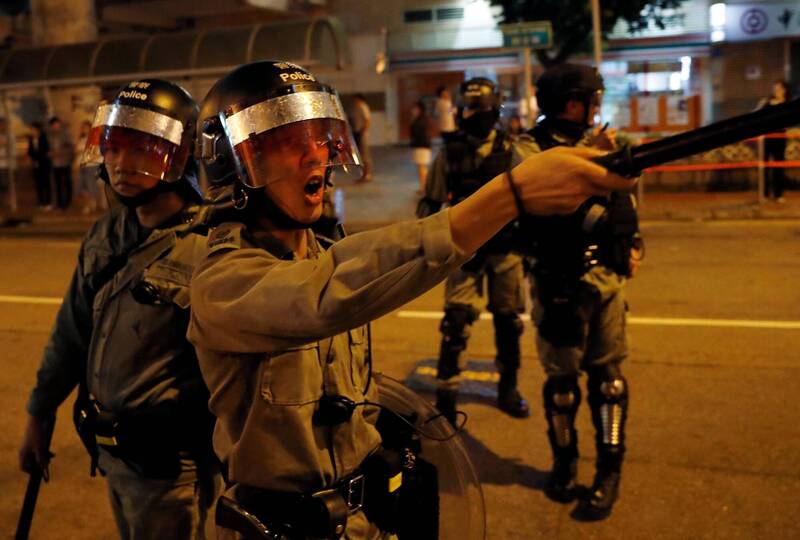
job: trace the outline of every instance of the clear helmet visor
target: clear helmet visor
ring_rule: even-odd
[[[232,144],[238,176],[247,186],[257,188],[289,178],[309,175],[313,170],[337,180],[342,178],[356,180],[362,176],[363,164],[340,102],[335,94],[324,91],[292,93],[264,101],[228,115],[225,119],[225,128]]]
[[[181,150],[181,140],[183,133],[183,126],[180,121],[154,111],[121,105],[102,105],[98,110],[82,156],[81,166],[87,166],[105,164],[109,174],[140,174],[165,181],[175,181],[181,177],[188,155],[188,149]]]

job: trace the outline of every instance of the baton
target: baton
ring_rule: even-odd
[[[44,478],[45,482],[49,481],[49,472],[47,466],[41,467],[34,458],[28,468],[30,475],[27,486],[25,496],[16,531],[15,540],[28,540],[31,525],[41,483]],[[45,444],[48,454],[53,433],[55,421],[55,416],[45,422]]]
[[[629,177],[639,176],[645,169],[747,139],[784,129],[800,123],[800,98],[780,104],[766,107],[759,110],[710,124],[706,126],[637,146],[628,146],[592,160],[616,174]]]

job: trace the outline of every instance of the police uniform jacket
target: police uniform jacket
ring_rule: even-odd
[[[335,426],[318,425],[311,419],[323,394],[344,396],[358,402],[377,399],[374,382],[365,396],[368,368],[365,362],[365,324],[397,308],[437,284],[468,258],[453,245],[447,211],[423,220],[402,223],[344,238],[325,251],[308,230],[309,251],[307,259],[295,260],[292,253],[238,224],[222,224],[209,238],[208,258],[197,267],[191,285],[192,315],[188,336],[196,347],[203,376],[211,392],[210,407],[218,419],[214,435],[214,447],[219,457],[227,464],[229,479],[247,485],[281,491],[314,491],[331,485],[334,481],[352,472],[381,442],[374,425],[375,408],[358,406],[349,421]]]
[[[187,290],[197,249],[204,247],[205,238],[195,234],[180,237],[178,232],[188,226],[181,222],[190,216],[185,212],[175,218],[175,226],[149,230],[138,224],[134,211],[120,207],[99,220],[89,232],[80,249],[78,264],[51,334],[28,406],[29,413],[36,415],[52,413],[84,376],[88,390],[105,410],[118,414],[165,405],[203,405],[207,397],[193,349],[185,336],[189,318],[189,295]]]

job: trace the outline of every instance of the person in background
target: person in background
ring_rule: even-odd
[[[516,224],[511,222],[481,247],[473,258],[449,274],[445,286],[445,312],[440,324],[441,339],[437,370],[436,406],[451,424],[456,425],[457,403],[461,385],[464,357],[473,323],[478,320],[486,300],[488,309],[492,314],[495,331],[496,365],[499,373],[497,406],[512,417],[523,418],[529,416],[529,406],[517,389],[518,373],[521,359],[520,342],[523,326],[518,314],[525,310],[523,260],[517,252],[514,234]],[[460,130],[448,138],[434,160],[423,197],[418,204],[417,217],[422,218],[439,212],[444,204],[455,205],[480,190],[487,182],[508,170],[512,156],[512,141],[497,124],[502,100],[499,90],[491,80],[479,76],[462,84],[459,98],[461,105],[459,123]]]
[[[448,138],[452,136],[457,131],[455,114],[456,110],[453,105],[451,96],[449,90],[444,86],[440,86],[437,90],[437,99],[435,107],[435,114],[438,124],[439,131],[442,138],[443,142],[447,142]]]
[[[13,161],[13,150],[9,145],[10,140],[8,134],[8,124],[5,118],[0,118],[0,210],[11,209],[10,190],[10,171]]]
[[[52,163],[49,156],[49,139],[41,123],[35,122],[30,125],[33,129],[33,133],[28,136],[28,156],[30,157],[32,165],[32,172],[35,183],[39,208],[44,211],[48,211],[52,209],[51,199],[52,197],[52,191],[50,175],[52,167]]]
[[[533,249],[527,251],[531,261],[529,274],[533,304],[531,318],[537,328],[536,347],[546,377],[542,391],[548,436],[553,456],[553,466],[545,484],[545,495],[554,501],[566,503],[579,499],[574,516],[582,520],[601,520],[609,516],[618,497],[626,445],[626,426],[629,384],[622,372],[622,365],[629,355],[626,326],[628,303],[625,297],[625,284],[635,274],[643,253],[643,241],[639,232],[637,211],[633,195],[625,189],[613,192],[607,197],[594,197],[584,204],[591,210],[567,216],[530,217],[525,225],[533,231],[527,238]],[[608,151],[616,149],[616,130],[596,127],[595,118],[600,110],[605,87],[602,76],[591,66],[564,63],[547,69],[537,82],[537,99],[544,117],[515,143],[513,164],[556,148],[587,147]],[[594,482],[585,493],[577,487],[577,472],[579,453],[576,417],[582,398],[580,379],[584,372],[587,376],[587,400],[595,430],[596,460]],[[586,226],[588,212],[604,213],[603,224]]]
[[[423,103],[420,101],[413,105],[411,110],[412,120],[410,128],[410,145],[412,149],[412,159],[417,168],[419,179],[419,188],[417,193],[421,196],[424,192],[432,154],[431,149],[430,120]]]
[[[59,209],[65,210],[70,206],[72,198],[72,167],[74,159],[74,144],[66,127],[56,115],[49,120],[50,135],[50,157],[52,161],[54,182],[56,191],[56,202]]]
[[[373,165],[369,148],[368,133],[371,123],[371,112],[364,95],[360,93],[355,95],[350,116],[352,124],[351,125],[352,131],[364,165],[364,173],[359,182],[370,182],[373,178]]]
[[[780,203],[784,202],[783,194],[785,189],[786,179],[783,168],[770,166],[766,168],[764,191],[764,196]],[[782,130],[773,137],[764,137],[764,160],[770,163],[785,161],[785,156],[787,140],[785,136],[786,131]],[[789,84],[783,80],[774,82],[771,96],[761,99],[758,105],[758,109],[783,103],[791,99]]]
[[[93,124],[89,121],[82,121],[80,131],[77,143],[75,147],[74,162],[73,166],[77,172],[77,182],[75,188],[75,195],[81,206],[81,212],[85,214],[91,213],[96,211],[98,207],[99,190],[98,179],[98,167],[88,164],[81,168],[82,155],[87,143],[88,137]]]
[[[508,129],[508,134],[512,140],[517,140],[521,134],[522,134],[526,131],[522,125],[520,115],[514,114],[509,118]]]

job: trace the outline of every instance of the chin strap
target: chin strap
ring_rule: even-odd
[[[589,126],[585,123],[581,123],[575,122],[561,118],[548,119],[546,118],[542,123],[546,125],[547,129],[559,133],[576,142],[580,140]]]

